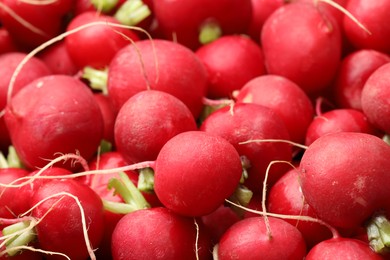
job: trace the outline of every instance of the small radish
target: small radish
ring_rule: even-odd
[[[289,132],[292,141],[299,143],[303,143],[306,135],[307,128],[311,122],[314,116],[314,110],[313,105],[307,94],[296,84],[292,81],[282,76],[268,74],[261,76],[255,78],[245,84],[239,92],[234,96],[237,103],[254,103],[268,107],[278,113],[278,114],[284,122]],[[289,104],[294,104],[293,106]]]
[[[234,146],[225,139],[219,136],[201,131],[188,131],[179,134],[170,139],[161,149],[156,159],[154,169],[155,173],[154,180],[154,189],[157,196],[164,206],[180,214],[188,216],[200,216],[209,214],[218,208],[228,197],[232,195],[239,184],[242,173],[242,168],[240,158],[238,153]]]
[[[389,203],[386,199],[389,195],[388,185],[390,181],[388,173],[390,169],[390,146],[378,137],[366,133],[338,132],[325,135],[319,138],[310,145],[304,153],[300,162],[300,180],[303,194],[307,202],[313,209],[320,219],[337,228],[350,229],[355,229],[368,224],[368,235],[373,247],[377,251],[381,251],[388,244],[384,237],[385,244],[380,247],[378,245],[381,240],[376,240],[376,234],[385,232],[379,223],[386,223],[386,219],[389,215],[388,210]]]
[[[251,38],[257,42],[260,42],[260,37],[262,28],[264,23],[269,16],[278,8],[285,4],[286,1],[282,0],[252,0],[252,12],[251,21],[248,29],[248,33],[247,33]]]
[[[274,111],[269,108],[260,105],[249,103],[236,103],[233,108],[227,107],[222,108],[209,115],[199,129],[210,134],[219,136],[229,141],[237,150],[241,156],[245,157],[248,165],[244,167],[247,171],[247,175],[243,184],[247,187],[254,193],[260,192],[262,187],[267,167],[271,161],[277,160],[292,161],[292,149],[290,145],[282,142],[263,142],[244,144],[240,143],[255,139],[269,139],[290,140],[287,129],[282,120]],[[269,175],[269,185],[272,185],[286,170],[286,164],[281,164],[273,166]]]
[[[359,110],[353,109],[334,109],[329,111],[315,117],[311,123],[308,127],[305,141],[305,145],[309,145],[317,139],[322,136],[330,133],[341,132],[358,132],[376,135],[380,134],[379,130],[374,127],[368,120],[365,114]]]
[[[390,25],[386,22],[388,19],[388,14],[390,11],[390,2],[386,0],[379,0],[375,1],[365,0],[349,0],[346,5],[346,10],[350,13],[362,24],[366,27],[368,31],[364,30],[353,21],[344,16],[343,25],[344,32],[347,38],[356,49],[374,49],[381,52],[390,53]]]
[[[95,22],[105,22],[108,24],[97,24],[71,34],[67,37],[65,39],[66,48],[74,64],[80,69],[89,66],[100,69],[108,66],[111,60],[118,51],[120,49],[127,45],[132,41],[136,41],[140,38],[133,32],[126,28],[117,28],[110,25],[109,23],[120,24],[117,20],[111,16],[102,14],[98,15],[94,12],[85,12],[73,18],[69,23],[67,27],[68,32],[84,25]]]
[[[317,217],[310,206],[306,202],[301,190],[300,186],[298,173],[296,169],[291,169],[284,174],[269,190],[267,200],[267,205],[268,212],[287,215],[304,216],[309,216],[317,219]],[[298,229],[302,234],[309,249],[321,241],[332,237],[332,234],[328,228],[319,223],[292,219],[284,219],[288,222],[298,228]]]
[[[390,62],[383,65],[373,72],[364,85],[361,96],[362,109],[364,113],[367,117],[369,121],[375,126],[386,133],[390,133],[390,104],[389,100],[390,94],[390,85],[387,79],[390,75]]]
[[[22,52],[11,52],[0,55],[0,110],[3,110],[6,106],[7,102],[9,85],[15,71],[27,54]],[[14,95],[21,89],[29,83],[37,78],[49,75],[52,73],[47,65],[38,58],[33,57],[27,61],[18,74],[14,82],[12,92],[11,94]],[[3,115],[0,119],[0,148],[4,153],[11,144],[8,130],[6,126],[4,120]]]
[[[194,50],[203,44],[217,39],[221,35],[245,33],[250,23],[252,12],[252,7],[251,0],[215,0],[213,1],[203,0],[177,1],[162,0],[153,2],[153,11],[160,30],[164,33],[165,39],[176,41]]]
[[[126,162],[130,164],[145,161],[155,160],[160,150],[167,141],[177,134],[187,131],[194,131],[198,129],[194,118],[191,112],[185,104],[173,95],[162,91],[152,90],[146,90],[138,93],[128,99],[120,109],[115,121],[114,133],[116,146],[118,150],[122,155]]]
[[[208,92],[208,97],[213,98],[231,98],[233,91],[241,89],[244,84],[256,77],[265,74],[265,68],[263,55],[261,47],[254,41],[248,37],[243,35],[229,35],[227,36],[223,36],[216,40],[197,49],[196,54],[205,65],[208,72],[209,81]],[[226,53],[230,53],[230,55],[226,55]]]
[[[2,54],[10,52],[15,52],[19,50],[19,48],[14,41],[10,35],[7,29],[3,27],[0,27],[0,54]]]
[[[311,95],[317,95],[326,88],[332,81],[337,71],[338,66],[341,60],[341,33],[338,25],[332,16],[323,13],[313,4],[297,2],[284,5],[271,14],[263,26],[261,37],[261,44],[265,58],[266,67],[269,74],[275,74],[283,76],[293,81],[297,84],[307,93]]]
[[[342,259],[367,260],[380,260],[384,258],[378,254],[372,251],[368,244],[356,239],[339,237],[337,238],[332,238],[321,242],[309,251],[305,258],[307,260],[315,260],[319,259],[323,260]]]
[[[17,93],[7,106],[4,118],[10,133],[12,142],[22,162],[28,167],[32,169],[46,165],[48,159],[51,159],[59,153],[72,153],[79,152],[79,154],[88,160],[94,155],[102,139],[103,131],[103,122],[102,115],[91,90],[84,84],[80,81],[72,77],[64,75],[52,75],[38,78],[30,83]],[[62,165],[65,167],[70,167],[70,165]]]
[[[334,86],[333,85],[334,98],[336,102],[340,107],[347,108],[352,108],[362,110],[361,103],[361,93],[364,85],[370,75],[381,66],[389,62],[390,62],[390,56],[385,53],[370,49],[361,49],[353,52],[344,57],[339,67]]]
[[[128,45],[120,50],[109,65],[108,78],[108,92],[117,111],[130,97],[139,92],[148,89],[164,91],[178,98],[185,103],[193,114],[196,119],[203,108],[203,98],[206,94],[207,88],[207,75],[204,66],[194,52],[180,44],[165,40],[157,40],[144,40]]]
[[[208,236],[203,227],[195,222],[194,219],[181,216],[163,207],[140,210],[125,215],[118,223],[114,231],[112,238],[112,252],[113,260],[132,260],[167,259],[197,259],[201,260],[212,259],[211,254],[211,241]]]
[[[269,260],[290,259],[304,259],[306,252],[306,247],[305,242],[299,230],[294,226],[282,219],[269,217],[267,223],[263,217],[250,217],[242,220],[236,223],[225,232],[217,246],[214,249],[213,255],[215,260],[242,259],[265,259]]]

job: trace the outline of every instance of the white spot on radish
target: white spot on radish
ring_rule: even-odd
[[[355,198],[354,199],[355,203],[362,205],[364,207],[368,206],[367,205],[366,199],[365,201],[362,197],[357,197]]]
[[[43,85],[44,84],[43,81],[39,81],[36,85],[37,88],[41,88]]]
[[[366,177],[362,176],[359,176],[355,182],[354,181],[354,186],[358,191],[359,192],[364,191],[366,184]]]
[[[249,94],[245,96],[242,101],[245,103],[252,103],[253,99],[253,95],[251,94]]]

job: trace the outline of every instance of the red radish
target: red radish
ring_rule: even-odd
[[[252,0],[252,12],[251,21],[248,30],[248,34],[251,38],[257,42],[260,42],[260,38],[261,32],[263,25],[266,20],[274,11],[280,7],[285,4],[286,0]]]
[[[381,52],[390,53],[390,26],[387,22],[390,9],[390,2],[386,0],[379,0],[375,1],[365,0],[349,0],[346,5],[346,9],[350,13],[362,24],[368,29],[368,31],[364,30],[353,21],[347,17],[344,17],[343,24],[344,33],[348,39],[356,49],[361,49],[365,48],[370,49],[374,49]]]
[[[235,97],[237,103],[254,103],[268,107],[278,113],[278,114],[284,122],[289,132],[292,141],[299,143],[303,143],[306,135],[307,128],[311,122],[314,116],[314,110],[312,102],[307,95],[297,84],[286,78],[281,76],[268,74],[253,79],[245,84]]]
[[[78,71],[78,69],[74,63],[71,59],[69,54],[66,48],[65,41],[61,41],[53,45],[49,46],[47,49],[43,50],[43,52],[39,54],[38,58],[40,59],[49,67],[53,74],[75,75]]]
[[[113,146],[115,146],[114,129],[117,113],[114,108],[110,98],[106,94],[98,92],[99,93],[94,93],[94,96],[100,108],[103,117],[104,127],[103,135],[103,139],[107,141]]]
[[[387,133],[390,133],[390,104],[389,100],[390,94],[390,85],[388,81],[390,74],[390,63],[386,63],[373,72],[364,85],[362,91],[361,98],[362,108],[364,113],[372,124],[377,127],[381,130]]]
[[[317,139],[322,136],[330,133],[341,132],[357,132],[370,134],[375,135],[379,135],[379,131],[369,122],[365,114],[359,110],[351,109],[334,109],[329,111],[315,117],[309,126],[307,132],[305,141],[305,145],[309,145]]]
[[[20,90],[6,107],[5,120],[11,136],[11,140],[23,164],[32,169],[46,165],[48,159],[52,159],[59,153],[72,153],[79,152],[81,156],[88,160],[94,155],[102,139],[103,131],[103,124],[102,115],[90,89],[80,81],[69,76],[63,75],[55,75],[38,78]]]
[[[239,155],[234,146],[222,137],[201,131],[188,131],[179,134],[170,139],[162,148],[159,153],[155,162],[154,171],[155,171],[154,188],[157,196],[164,206],[180,214],[188,216],[200,216],[209,214],[218,208],[228,197],[232,195],[239,184],[242,172],[242,168]]]
[[[118,110],[130,97],[139,92],[148,89],[164,91],[178,98],[188,106],[196,119],[203,108],[203,98],[206,94],[207,84],[207,75],[204,66],[198,58],[192,51],[180,44],[164,40],[142,40],[121,49],[113,59],[109,66],[108,79],[108,91],[109,95],[112,99],[115,109]]]
[[[108,24],[99,24],[85,28],[77,32],[71,34],[67,37],[65,39],[66,48],[75,65],[80,69],[89,66],[96,68],[103,68],[109,65],[110,62],[118,50],[129,44],[131,41],[135,41],[139,39],[135,33],[126,28],[115,28],[107,23],[120,24],[117,20],[111,16],[102,14],[98,15],[94,12],[85,12],[73,18],[67,26],[67,32],[89,23],[98,22],[105,22]]]
[[[208,259],[212,259],[210,251],[211,249],[211,241],[202,225],[194,223],[194,219],[181,216],[163,207],[158,207],[150,209],[140,210],[125,215],[118,223],[114,231],[112,239],[112,250],[113,260],[126,260],[171,259],[198,259],[203,260]]]
[[[250,23],[252,12],[252,7],[251,0],[218,0],[210,1],[206,0],[186,1],[177,1],[161,0],[153,2],[153,11],[157,21],[158,25],[164,34],[165,38],[170,40],[174,40],[194,50],[201,46],[203,43],[211,41],[222,35],[245,33]]]
[[[49,199],[47,198],[60,192],[60,191],[69,193],[73,195],[79,200],[86,222],[88,233],[89,242],[92,248],[97,248],[101,241],[104,229],[103,222],[103,206],[100,197],[91,189],[87,186],[73,180],[68,179],[66,180],[52,180],[44,184],[36,191],[31,199],[32,206],[44,200],[45,201],[33,210],[32,215],[36,218],[41,220],[35,227],[40,249],[56,252],[60,252],[66,255],[71,259],[86,259],[89,255],[86,245],[85,236],[82,225],[82,219],[81,210],[74,198],[63,195],[56,196]],[[47,256],[47,259],[59,259],[59,256]],[[61,200],[57,202],[63,196]]]
[[[275,74],[283,76],[293,81],[297,84],[307,93],[311,95],[316,95],[327,87],[332,81],[337,71],[341,58],[341,33],[338,25],[332,16],[322,13],[312,4],[298,2],[285,5],[279,8],[269,16],[263,26],[261,37],[261,43],[263,50],[267,70],[269,74]]]
[[[222,205],[211,213],[207,215],[201,216],[201,220],[203,224],[209,231],[212,240],[214,244],[218,243],[220,239],[227,229],[240,220],[241,218],[232,208],[224,205]]]
[[[63,19],[70,14],[74,4],[73,0],[67,0],[49,1],[39,4],[29,1],[3,0],[1,5],[0,12],[0,17],[2,24],[9,32],[14,40],[19,44],[28,50],[34,48],[61,33],[63,29]]]
[[[252,217],[237,222],[226,231],[219,242],[214,251],[214,259],[218,260],[239,259],[267,259],[271,260],[288,259],[304,259],[306,252],[306,246],[301,233],[297,228],[282,219],[271,217],[268,218],[268,223],[264,221],[264,217]]]
[[[354,229],[361,227],[365,223],[369,223],[371,231],[375,226],[375,232],[369,231],[370,241],[372,235],[383,232],[381,227],[376,226],[378,221],[385,222],[384,217],[388,216],[388,199],[389,193],[388,186],[390,181],[388,173],[390,169],[390,146],[379,138],[370,134],[349,132],[339,132],[325,135],[319,138],[310,145],[304,153],[300,162],[300,181],[303,194],[307,202],[313,209],[320,219],[337,228]],[[374,239],[372,247],[376,247]]]
[[[26,199],[15,200],[15,198],[20,197],[29,198],[32,193],[32,189],[28,186],[17,188],[7,188],[2,186],[0,189],[0,218],[13,218],[25,212],[30,208],[29,201]],[[26,170],[21,168],[0,168],[0,184],[8,184],[18,180],[20,178],[27,176],[30,172]]]
[[[288,171],[270,188],[267,199],[267,205],[268,212],[287,215],[304,216],[309,216],[317,219],[317,217],[310,206],[306,202],[301,190],[300,186],[298,173],[296,169],[292,169]],[[308,221],[284,219],[288,222],[298,228],[298,229],[302,234],[309,249],[321,241],[332,237],[331,231],[323,225],[318,223]]]
[[[3,27],[0,27],[0,54],[2,54],[10,52],[15,52],[19,50],[19,48],[15,43],[9,33],[7,29]]]
[[[231,98],[233,91],[241,89],[244,84],[256,77],[265,74],[265,68],[263,55],[261,47],[254,41],[248,37],[243,35],[226,35],[228,36],[223,36],[216,40],[199,48],[196,52],[197,55],[204,64],[208,72],[209,81],[208,92],[208,97],[215,98]]]
[[[6,107],[9,85],[15,71],[19,65],[25,58],[27,54],[22,52],[11,52],[0,55],[0,110],[2,110]],[[40,77],[49,75],[52,73],[48,67],[39,58],[33,57],[27,61],[18,74],[14,82],[13,86],[12,95],[14,95],[21,89],[26,85],[32,81]],[[9,145],[11,145],[8,130],[6,126],[4,121],[4,117],[0,117],[0,148],[3,152],[7,151]]]
[[[233,108],[225,107],[216,111],[207,117],[205,121],[201,124],[200,130],[225,138],[236,148],[240,155],[245,157],[249,162],[249,167],[245,167],[248,175],[244,183],[252,192],[257,193],[261,192],[265,174],[269,163],[275,160],[292,161],[292,149],[290,145],[282,142],[262,142],[258,143],[240,144],[243,142],[254,139],[279,139],[288,141],[290,139],[287,129],[282,120],[276,113],[269,108],[260,105],[248,103],[236,103]],[[281,164],[273,166],[269,175],[268,183],[271,185],[286,171],[286,164]]]
[[[369,76],[377,69],[381,66],[389,62],[390,62],[390,57],[385,53],[369,49],[361,49],[353,52],[344,57],[341,64],[336,77],[334,87],[334,94],[336,103],[341,107],[346,108],[352,108],[362,110],[361,103],[361,93],[364,85]]]
[[[340,259],[368,260],[378,260],[385,259],[378,254],[372,251],[368,244],[356,239],[339,237],[337,238],[332,238],[321,242],[309,251],[305,258],[307,260],[315,260],[319,259],[323,260]]]
[[[116,146],[118,150],[123,156],[126,162],[130,164],[145,161],[155,160],[160,150],[167,141],[177,134],[187,131],[193,131],[198,129],[194,118],[191,112],[185,104],[177,98],[170,94],[162,91],[150,90],[146,90],[138,93],[128,99],[120,109],[115,122],[115,136]]]

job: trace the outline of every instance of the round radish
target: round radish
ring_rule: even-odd
[[[93,94],[99,107],[103,117],[104,126],[103,137],[104,140],[109,142],[111,145],[115,146],[114,130],[117,113],[113,106],[113,105],[109,96],[100,92],[98,92]]]
[[[387,133],[390,133],[390,84],[388,80],[390,73],[390,63],[386,63],[373,72],[364,85],[362,91],[361,98],[362,108],[364,113],[372,124],[377,127],[381,130]]]
[[[114,231],[112,238],[112,252],[113,260],[132,260],[167,259],[211,259],[211,241],[202,226],[198,225],[200,231],[198,231],[193,219],[181,216],[163,207],[140,210],[125,215],[118,223]]]
[[[255,78],[245,84],[235,97],[237,103],[254,103],[268,107],[278,113],[278,114],[284,122],[289,132],[292,141],[299,143],[303,143],[306,135],[307,128],[311,122],[314,116],[314,110],[312,102],[304,91],[296,84],[290,80],[284,77],[276,75],[264,75]]]
[[[299,177],[298,173],[296,169],[292,169],[288,171],[270,188],[267,199],[267,208],[270,213],[275,213],[287,215],[304,216],[309,216],[317,219],[317,217],[312,208],[307,204],[300,188]],[[332,237],[331,231],[326,227],[318,223],[307,221],[286,219],[286,221],[298,228],[298,229],[302,234],[309,249],[321,241]]]
[[[345,57],[343,59],[335,79],[334,90],[335,102],[341,107],[362,110],[361,103],[361,93],[364,85],[369,76],[377,69],[381,66],[389,62],[390,62],[390,57],[385,53],[369,49],[360,49],[349,54]]]
[[[250,80],[258,76],[265,74],[265,68],[262,50],[259,45],[247,36],[239,35],[227,35],[218,39],[197,49],[196,54],[205,65],[208,72],[209,81],[208,92],[208,97],[215,98],[229,98],[232,96],[232,92],[242,88],[242,86]],[[229,56],[225,54],[229,52]]]
[[[203,98],[206,94],[207,84],[207,75],[204,66],[198,58],[192,51],[180,44],[164,40],[142,40],[121,49],[113,59],[109,66],[108,79],[108,92],[117,111],[130,97],[139,92],[148,89],[164,91],[178,98],[189,107],[195,118],[197,118],[203,107]]]
[[[315,260],[319,259],[323,260],[340,259],[370,260],[379,260],[384,259],[378,254],[372,251],[368,244],[356,239],[348,238],[343,238],[339,237],[337,238],[332,238],[321,242],[309,251],[305,258],[307,260]]]
[[[317,139],[322,136],[330,133],[341,132],[358,132],[370,134],[375,135],[379,135],[379,131],[370,123],[364,113],[358,110],[352,109],[333,109],[318,116],[314,118],[310,125],[308,127],[305,141],[305,145],[309,145]]]
[[[237,259],[266,259],[270,260],[289,259],[304,259],[306,252],[306,246],[301,233],[296,227],[281,219],[269,217],[267,222],[264,221],[264,217],[253,217],[239,221],[229,228],[224,234],[214,251],[214,259],[220,260]]]
[[[312,95],[317,94],[323,90],[330,84],[334,77],[341,59],[341,35],[338,24],[335,22],[334,18],[321,12],[312,3],[297,3],[284,5],[271,14],[264,24],[261,36],[261,43],[263,50],[266,66],[268,73],[280,75],[285,77],[295,82],[307,93]]]
[[[165,143],[174,136],[182,132],[197,130],[197,126],[194,118],[191,112],[184,103],[174,96],[163,91],[151,90],[146,90],[138,93],[127,100],[121,108],[116,118],[114,132],[117,149],[123,156],[127,163],[131,164],[138,162],[155,160],[160,150]]]
[[[239,184],[242,172],[241,164],[239,155],[234,146],[224,139],[224,138],[201,131],[188,131],[179,134],[170,139],[161,149],[155,162],[154,190],[157,196],[164,206],[180,214],[188,216],[200,216],[208,214],[217,209],[228,197],[232,195]]]
[[[69,76],[63,75],[55,75],[38,78],[20,90],[6,107],[5,120],[11,136],[11,140],[22,162],[28,167],[34,169],[45,166],[48,160],[53,158],[60,153],[72,153],[79,152],[84,158],[89,159],[94,155],[102,139],[103,131],[103,122],[102,115],[90,89],[80,81]]]
[[[87,186],[73,180],[68,179],[66,180],[52,180],[43,184],[34,194],[31,199],[31,205],[44,201],[35,208],[32,213],[34,217],[41,220],[35,227],[37,237],[39,241],[39,247],[44,250],[66,254],[71,259],[86,259],[89,255],[86,245],[85,236],[83,229],[82,217],[80,207],[76,202],[75,198],[64,195],[60,195],[47,199],[50,196],[63,192],[69,193],[77,198],[82,208],[87,226],[85,227],[88,231],[88,243],[91,243],[92,248],[97,248],[101,241],[103,234],[104,227],[103,222],[103,206],[100,197],[91,189]],[[47,259],[57,259],[60,257],[55,256],[47,256]]]
[[[110,61],[119,50],[131,42],[139,39],[137,35],[129,29],[123,28],[118,28],[111,25],[108,23],[120,24],[117,20],[111,16],[102,14],[99,15],[95,12],[85,12],[73,18],[67,26],[67,31],[70,31],[87,24],[95,22],[104,22],[108,24],[99,24],[85,28],[75,33],[70,34],[65,40],[66,48],[74,64],[80,69],[86,66],[89,66],[97,68],[103,68],[109,65]]]
[[[221,35],[232,34],[245,33],[249,25],[252,13],[252,9],[251,0],[213,0],[215,1],[203,0],[175,1],[165,0],[153,1],[153,10],[159,27],[163,33],[166,39],[174,40],[192,49],[196,49],[206,42],[211,41],[217,38]]]
[[[267,167],[271,161],[277,160],[292,161],[292,149],[290,145],[282,142],[260,142],[254,143],[242,144],[240,143],[254,139],[271,139],[290,140],[287,129],[282,120],[274,111],[269,108],[260,105],[248,103],[236,103],[231,111],[230,107],[225,107],[216,111],[207,117],[200,127],[202,131],[222,137],[230,142],[236,148],[240,155],[245,157],[249,161],[249,165],[245,167],[248,174],[244,183],[252,192],[256,193],[261,192]],[[271,186],[286,170],[287,164],[277,164],[272,167],[269,174],[268,183]]]
[[[362,24],[369,30],[367,31],[360,27],[357,23],[345,16],[343,22],[343,26],[345,34],[349,41],[358,49],[366,48],[388,53],[390,52],[390,25],[387,21],[390,10],[390,2],[386,0],[379,0],[375,1],[365,0],[349,0],[346,5],[346,10],[350,13]]]
[[[365,133],[340,132],[324,135],[313,142],[303,154],[300,164],[300,180],[303,194],[307,202],[313,209],[320,219],[336,227],[345,228],[354,228],[359,227],[370,218],[383,210],[388,211],[389,201],[388,202],[390,180],[389,176],[390,166],[390,146],[378,137]]]

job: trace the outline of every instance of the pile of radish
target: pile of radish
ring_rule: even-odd
[[[198,260],[261,259],[390,259],[390,19],[390,0],[185,0],[2,0],[0,4],[0,200],[0,259],[69,259],[73,260],[190,259]]]

